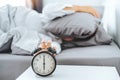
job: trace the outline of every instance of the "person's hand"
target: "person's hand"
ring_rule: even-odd
[[[52,42],[53,41],[49,40],[46,45],[46,49],[47,48],[51,47]]]
[[[42,40],[39,46],[41,49],[45,49],[46,48],[46,44],[45,40]]]

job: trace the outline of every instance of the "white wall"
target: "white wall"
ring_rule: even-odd
[[[118,3],[116,5],[116,21],[117,31],[116,36],[116,40],[118,43],[120,47],[120,1],[118,1]]]
[[[83,4],[87,5],[88,3],[88,5],[92,4],[97,5],[101,4],[106,0],[43,0],[43,6],[47,5],[49,3],[54,3],[58,2],[59,3],[68,3],[72,4],[70,3],[74,4],[78,5],[76,4],[82,5],[80,4],[85,5]]]
[[[4,6],[8,4],[12,5],[13,6],[26,6],[25,0],[0,0],[0,7],[3,6]]]

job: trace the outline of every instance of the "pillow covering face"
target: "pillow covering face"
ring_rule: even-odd
[[[45,30],[49,31],[50,32],[59,37],[67,37],[82,38],[86,38],[90,36],[95,32],[97,28],[100,23],[100,20],[92,15],[88,13],[79,12],[75,12],[77,13],[74,13],[70,15],[64,16],[65,17],[55,19],[51,21],[47,24],[44,26]]]

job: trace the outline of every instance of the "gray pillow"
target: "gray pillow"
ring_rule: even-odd
[[[100,23],[100,20],[92,15],[88,13],[78,12],[76,13],[62,17],[62,18],[55,19],[44,26],[45,30],[46,30],[50,32],[59,37],[68,37],[68,36],[76,38],[85,38],[89,37],[93,34],[94,34],[95,31]]]

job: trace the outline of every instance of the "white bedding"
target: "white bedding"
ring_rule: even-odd
[[[47,10],[43,10],[43,14],[37,13],[37,12],[26,8],[20,7],[12,7],[8,5],[0,8],[0,15],[1,13],[0,18],[0,47],[4,45],[11,37],[15,37],[13,39],[12,45],[19,48],[29,52],[31,52],[36,48],[37,48],[38,45],[43,38],[47,41],[48,40],[52,40],[54,44],[57,48],[57,52],[58,54],[61,50],[60,43],[62,41],[58,42],[55,38],[52,37],[42,29],[42,27],[43,25],[56,17],[60,17],[66,15],[74,13],[74,11],[67,11],[61,10],[63,7],[68,6],[72,6],[67,4],[68,5],[63,5],[62,7],[56,8],[53,10],[48,8]],[[104,23],[104,26],[108,22],[104,21],[107,19],[102,19]],[[53,14],[55,11],[56,13],[53,16]],[[103,17],[107,15],[105,13],[105,15]]]
[[[55,19],[57,17],[63,17],[64,15],[68,15],[74,13],[74,11],[69,10],[65,11],[67,10],[62,10],[66,7],[72,7],[72,5],[63,3],[53,3],[55,4],[50,4],[46,5],[43,9],[42,14],[47,17],[49,21]],[[57,7],[56,8],[56,6],[57,6]]]
[[[14,7],[7,5],[8,6],[1,7],[0,10],[0,47],[2,47],[7,41],[13,37],[12,46],[14,46],[18,48],[22,49],[31,53],[32,52],[36,49],[41,41],[42,40],[48,41],[49,40],[53,41],[52,44],[53,47],[56,47],[57,51],[58,54],[61,50],[60,44],[59,44],[56,39],[56,42],[54,38],[53,40],[52,37],[46,32],[41,28],[48,20],[48,19],[41,14],[40,14],[35,11],[22,7]]]

